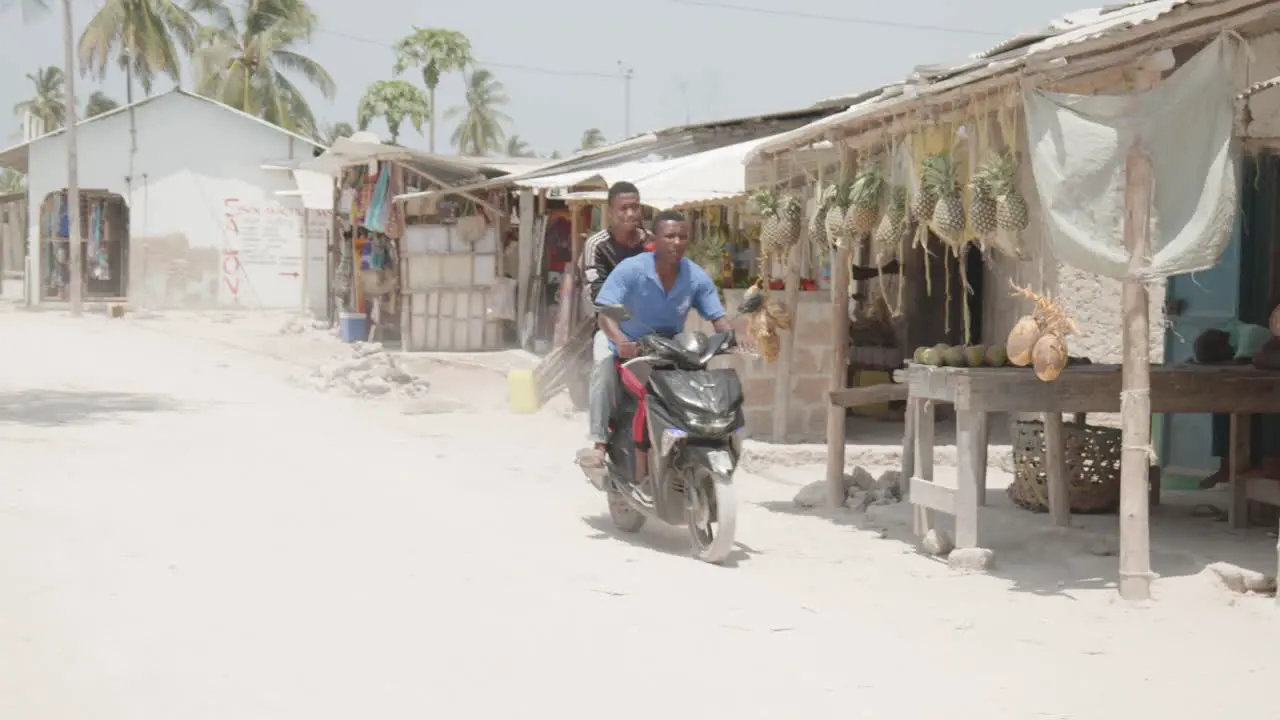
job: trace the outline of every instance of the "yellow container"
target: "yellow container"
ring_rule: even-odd
[[[863,370],[857,372],[854,381],[856,387],[867,387],[891,382],[891,373],[880,371]],[[881,418],[886,417],[890,414],[889,404],[886,402],[855,407],[851,409],[852,414],[863,417],[874,418]]]
[[[528,414],[536,413],[539,409],[539,402],[535,376],[532,370],[521,370],[509,370],[508,381],[509,408],[512,413]]]

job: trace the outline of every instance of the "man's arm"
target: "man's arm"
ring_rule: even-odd
[[[584,247],[583,261],[584,265],[584,279],[589,291],[592,302],[596,304],[600,304],[597,299],[610,273],[610,269],[602,251],[605,243],[609,241],[608,236],[598,233],[589,237]]]
[[[712,323],[715,332],[724,332],[730,329],[731,325],[719,297],[716,285],[706,273],[698,267],[695,276],[695,284],[692,304],[702,318]]]
[[[598,294],[594,296],[594,302],[596,306],[609,305],[625,305],[629,291],[633,274],[625,266],[614,269],[603,282]],[[603,333],[617,346],[630,341],[622,332],[618,322],[601,314],[597,314],[597,323]]]

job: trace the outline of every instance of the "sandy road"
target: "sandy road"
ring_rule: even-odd
[[[1047,597],[1016,591],[1002,578],[958,575],[895,541],[818,519],[774,511],[796,491],[784,482],[746,476],[737,566],[717,569],[686,558],[681,533],[649,528],[637,538],[617,538],[602,517],[603,503],[568,464],[582,428],[554,413],[520,418],[492,409],[492,390],[451,380],[442,392],[473,400],[471,411],[409,417],[373,404],[318,395],[282,381],[288,370],[272,359],[119,321],[6,312],[0,320],[0,589],[0,717],[27,720],[143,720],[563,717],[918,718],[949,711],[981,718],[1132,718],[1135,712],[1173,718],[1265,712],[1278,631],[1269,605],[1225,602],[1218,594],[1129,609],[1103,589]],[[492,442],[493,429],[512,439],[510,446]]]

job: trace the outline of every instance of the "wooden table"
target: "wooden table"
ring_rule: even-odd
[[[1043,413],[1050,516],[1055,525],[1069,526],[1070,514],[1063,442],[1062,413],[1118,413],[1121,408],[1121,369],[1119,365],[1078,365],[1067,368],[1053,383],[1041,382],[1030,368],[940,368],[911,364],[901,374],[909,389],[903,464],[904,474],[910,478],[910,500],[915,507],[915,531],[921,536],[930,529],[929,510],[956,516],[956,547],[978,547],[978,507],[985,504],[988,436],[987,414],[994,412]],[[1236,436],[1241,420],[1253,414],[1280,412],[1280,373],[1260,371],[1250,366],[1208,366],[1180,364],[1151,366],[1151,408],[1157,413],[1223,413],[1231,415],[1230,475],[1232,482],[1231,523],[1240,528],[1247,521],[1248,483],[1235,478],[1239,463]],[[933,483],[934,409],[936,401],[955,404],[958,487],[954,490]],[[1258,499],[1269,502],[1274,489],[1267,488]]]

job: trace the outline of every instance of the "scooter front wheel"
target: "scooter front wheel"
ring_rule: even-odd
[[[732,553],[736,526],[736,514],[738,506],[735,488],[730,478],[714,472],[707,468],[695,468],[686,487],[686,518],[695,556],[699,559],[714,564],[724,563]]]

